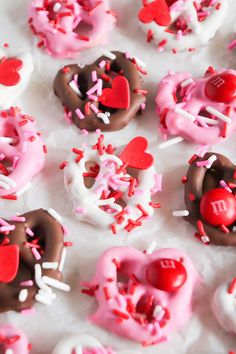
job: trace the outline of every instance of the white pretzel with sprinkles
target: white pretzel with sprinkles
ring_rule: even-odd
[[[199,47],[206,45],[223,23],[225,17],[228,4],[226,0],[223,1],[215,0],[158,0],[153,1],[143,0],[143,7],[139,13],[139,19],[141,28],[147,33],[147,41],[150,42],[153,40],[158,44],[158,50],[162,51],[166,49],[171,50],[175,53],[180,50],[187,50],[192,51]]]
[[[112,145],[105,146],[102,134],[98,139],[97,144],[92,147],[87,147],[83,150],[73,149],[67,161],[62,164],[65,173],[64,178],[66,189],[72,199],[75,209],[75,213],[78,219],[95,225],[100,227],[111,228],[115,235],[120,228],[130,232],[135,228],[142,225],[142,221],[152,216],[155,208],[160,205],[152,203],[152,195],[159,189],[157,183],[160,178],[156,173],[152,155],[146,152],[147,142],[143,137],[136,137],[129,143],[119,155],[114,153],[115,149]],[[87,167],[89,162],[93,162],[92,166]],[[86,184],[90,182],[90,186]]]

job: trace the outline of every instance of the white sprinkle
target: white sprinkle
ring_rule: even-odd
[[[55,3],[55,5],[53,6],[53,10],[54,12],[58,12],[61,8],[61,4],[59,2]]]
[[[52,300],[49,298],[42,295],[38,293],[37,295],[36,293],[35,299],[36,301],[46,305],[50,305],[52,304]]]
[[[149,245],[146,251],[146,254],[152,254],[156,248],[157,247],[157,243],[154,239]]]
[[[105,113],[100,112],[100,113],[97,114],[97,117],[101,119],[102,119],[103,123],[106,124],[110,124],[110,121],[107,114]]]
[[[6,190],[10,189],[10,186],[4,182],[0,180],[0,188],[2,188]]]
[[[172,214],[173,216],[178,217],[188,216],[189,215],[189,211],[187,210],[181,210],[179,211],[173,211]]]
[[[185,139],[179,136],[178,137],[171,139],[168,140],[158,145],[159,149],[164,149],[175,144],[185,141],[183,140]]]
[[[117,212],[121,212],[123,210],[121,206],[119,204],[113,203],[111,205],[110,203],[110,208],[116,210]]]
[[[217,110],[210,106],[208,106],[204,109],[206,109],[206,111],[220,119],[229,124],[231,124],[232,121],[231,120],[229,117],[223,114]]]
[[[30,188],[32,184],[29,182],[29,183],[25,185],[25,186],[15,193],[16,196],[19,196],[23,194],[29,189],[30,189]]]
[[[190,78],[186,80],[181,83],[181,87],[183,88],[189,85],[194,82],[192,78]]]
[[[111,204],[115,202],[115,198],[110,198],[108,199],[102,199],[97,201],[97,205],[100,206],[110,205]]]
[[[66,292],[70,291],[70,286],[64,283],[52,278],[47,276],[43,276],[42,279],[44,282],[46,284],[53,287]]]
[[[104,50],[103,53],[104,56],[112,60],[115,60],[116,59],[116,55],[113,53],[109,51]]]
[[[62,252],[61,259],[59,264],[58,271],[61,272],[63,271],[65,261],[67,252],[66,248],[64,247]]]
[[[51,300],[55,300],[56,298],[56,294],[52,292],[51,293],[47,293],[42,290],[43,289],[39,289],[38,294],[43,296]]]
[[[212,165],[217,159],[216,155],[212,155],[212,157],[211,155],[207,161],[208,161],[208,162],[206,166],[204,167],[207,169],[211,168]]]
[[[194,122],[196,119],[197,118],[188,112],[184,110],[179,107],[176,107],[174,111],[178,114],[182,115],[183,117],[188,119]]]
[[[118,157],[115,155],[107,154],[103,154],[105,155],[102,155],[99,157],[100,161],[105,161],[107,160],[112,161],[116,163],[117,163],[118,166],[122,166],[123,165],[123,161]]]
[[[49,287],[43,282],[42,277],[42,270],[40,264],[36,264],[35,267],[35,280],[36,284],[38,287],[46,292],[52,292],[51,288]]]
[[[73,91],[81,97],[83,97],[83,95],[76,84],[74,80],[73,80],[71,81],[70,81],[69,85]]]
[[[45,269],[49,269],[56,270],[58,267],[58,262],[43,262],[42,264],[42,268]]]
[[[26,289],[22,289],[19,294],[18,299],[19,301],[23,303],[24,302],[25,302],[28,296],[28,290]]]
[[[154,318],[158,318],[159,321],[163,316],[164,316],[165,312],[162,306],[158,305],[157,305],[154,310],[153,312],[153,316]]]
[[[208,243],[210,240],[208,236],[206,235],[205,235],[201,237],[202,242],[204,243]]]
[[[17,185],[12,179],[4,175],[0,175],[0,180],[6,183],[11,187],[16,187]]]
[[[7,143],[12,144],[10,143],[15,143],[15,139],[8,137],[0,137],[0,142]]]
[[[204,121],[204,122],[209,124],[212,125],[218,125],[219,123],[217,120],[210,118],[199,115],[200,116],[195,117],[198,119],[200,120],[198,121]]]
[[[50,215],[60,223],[61,223],[62,219],[62,218],[54,209],[50,208],[46,211],[50,214]]]

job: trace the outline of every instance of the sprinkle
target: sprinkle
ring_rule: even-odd
[[[36,294],[35,299],[36,301],[41,303],[45,305],[50,305],[52,304],[52,300],[47,297],[42,295],[43,294]]]
[[[54,12],[58,12],[61,8],[62,5],[58,2],[54,4],[53,9]]]
[[[28,280],[26,281],[22,281],[20,284],[20,286],[30,287],[34,285],[33,281],[32,280]]]
[[[108,160],[106,161],[111,161],[115,162],[118,166],[122,166],[123,164],[123,162],[118,156],[109,154],[103,154],[105,155],[101,155],[99,158],[101,162],[102,160],[102,162]]]
[[[41,265],[39,264],[35,264],[35,281],[37,286],[41,289],[46,292],[50,292],[52,291],[50,287],[49,287],[43,282],[42,277],[42,272]]]
[[[43,262],[42,264],[42,268],[45,269],[56,270],[58,267],[58,262]]]
[[[200,236],[206,236],[206,232],[205,232],[203,224],[201,220],[198,220],[197,223],[198,233],[199,231]]]
[[[218,118],[229,124],[231,124],[231,122],[232,122],[230,118],[224,114],[223,114],[217,110],[210,106],[208,106],[205,108],[208,113],[212,114]]]
[[[32,184],[30,182],[27,184],[14,194],[16,194],[16,196],[19,196],[23,194],[29,189],[30,189],[30,188]]]
[[[153,313],[153,317],[157,319],[159,322],[162,319],[165,314],[165,312],[162,306],[158,305],[156,306],[155,307]]]
[[[222,180],[219,182],[222,187],[229,192],[232,193],[232,191],[224,180]]]
[[[63,271],[65,261],[67,252],[66,248],[64,247],[62,251],[61,259],[59,264],[58,271],[61,272]]]
[[[114,223],[112,224],[111,225],[111,229],[113,234],[116,235],[118,231],[117,232],[117,227],[115,223]]]
[[[78,86],[74,80],[72,80],[69,84],[69,85],[74,92],[80,96],[78,97],[83,97],[83,95],[79,89]]]
[[[192,121],[193,123],[196,119],[197,118],[188,112],[184,110],[179,107],[176,107],[174,111],[178,114],[182,115],[184,117]]]
[[[111,295],[108,288],[106,287],[104,287],[103,290],[105,297],[106,301],[109,301],[111,299]]]
[[[214,119],[198,115],[197,117],[196,117],[199,122],[201,123],[202,121],[209,124],[210,125],[217,125],[220,123],[215,119]]]
[[[6,176],[1,174],[0,177],[0,181],[8,185],[8,188],[5,189],[9,189],[10,187],[14,187],[13,188],[17,186],[17,184],[10,178]]]
[[[236,39],[232,41],[231,41],[228,46],[228,50],[233,50],[236,46]]]
[[[75,110],[75,112],[79,119],[84,119],[85,117],[81,110],[78,108]]]
[[[103,82],[102,79],[98,79],[97,86],[97,95],[100,96],[102,95]]]
[[[54,209],[50,208],[47,210],[48,214],[49,214],[60,223],[61,223],[62,219],[62,218]]]
[[[157,243],[154,239],[149,245],[146,251],[146,254],[152,254],[156,248],[157,247]]]
[[[172,215],[176,217],[181,217],[188,216],[189,215],[189,211],[187,210],[182,210],[178,211],[174,211],[173,210]]]
[[[114,314],[119,317],[123,319],[128,320],[129,319],[129,315],[116,309],[112,310],[113,313]]]
[[[103,68],[105,65],[106,64],[105,60],[103,60],[97,65],[101,68]]]
[[[0,231],[1,233],[15,230],[15,225],[9,225],[7,226],[2,226],[0,227]]]
[[[31,253],[32,252],[34,257],[37,261],[41,259],[41,256],[37,249],[34,247],[32,247],[31,249]]]
[[[93,104],[90,104],[90,107],[95,114],[98,114],[99,112],[98,108]]]
[[[42,279],[44,282],[46,284],[53,287],[66,292],[70,291],[70,286],[62,282],[60,282],[60,281],[47,276],[43,276]]]
[[[177,137],[176,137],[172,139],[170,139],[158,145],[159,149],[164,149],[168,147],[184,141],[184,138],[183,138],[179,136]]]
[[[204,244],[208,244],[210,241],[209,237],[206,235],[202,236],[201,235],[201,240]]]
[[[91,74],[91,77],[93,82],[97,82],[97,73],[94,69]]]
[[[103,113],[101,112],[97,114],[97,117],[100,119],[102,119],[103,123],[107,125],[108,124],[110,124],[110,121],[107,113],[111,114],[109,112]]]
[[[6,137],[0,137],[0,142],[11,144],[15,142],[16,141],[12,138]]]
[[[182,88],[186,87],[194,82],[192,78],[190,78],[186,80],[181,83],[181,86]]]
[[[228,293],[231,294],[235,291],[236,287],[236,278],[233,278],[230,284],[228,289]]]
[[[28,227],[26,228],[26,232],[29,236],[33,237],[34,235],[33,231]]]
[[[30,315],[34,315],[35,313],[35,309],[33,308],[29,308],[27,309],[23,309],[21,310],[21,314],[26,316]]]
[[[18,298],[19,302],[23,302],[21,303],[25,302],[28,296],[28,290],[26,289],[22,289],[19,294]]]
[[[104,56],[111,60],[115,60],[116,59],[116,55],[113,53],[109,51],[103,50],[103,56]]]

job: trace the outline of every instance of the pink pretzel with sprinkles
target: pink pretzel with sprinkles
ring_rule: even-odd
[[[26,336],[24,333],[13,326],[9,324],[0,324],[0,351],[1,353],[12,354],[28,354],[30,353],[29,349],[30,345]]]
[[[95,0],[33,0],[29,9],[29,24],[33,33],[39,37],[38,47],[45,47],[48,54],[58,58],[73,58],[78,56],[81,51],[106,42],[107,37],[115,22],[115,13],[109,9],[107,0],[103,0],[99,1]]]
[[[64,175],[65,187],[73,202],[75,215],[78,219],[102,228],[110,228],[115,235],[121,230],[130,232],[143,224],[143,221],[150,218],[153,214],[155,208],[159,208],[160,204],[152,202],[152,197],[156,192],[161,190],[161,176],[157,175],[154,165],[154,160],[152,155],[146,151],[148,144],[147,140],[142,137],[137,137],[131,140],[119,154],[116,148],[110,144],[106,145],[102,134],[94,146],[81,149],[73,148],[69,158],[61,164],[61,168],[64,169]]]
[[[97,263],[95,275],[89,283],[83,283],[82,293],[96,298],[98,305],[97,311],[89,318],[93,323],[102,327],[122,337],[125,337],[138,342],[145,346],[154,345],[166,340],[171,332],[178,329],[184,325],[191,315],[192,309],[192,295],[199,278],[196,270],[192,262],[186,254],[176,249],[160,249],[151,253],[147,251],[142,252],[132,247],[115,247],[109,249],[102,254]]]
[[[12,107],[8,110],[2,111],[0,113],[0,197],[7,199],[15,199],[30,187],[30,183],[34,176],[43,168],[45,157],[45,147],[40,136],[36,129],[35,120],[31,117],[22,113],[20,109]]]
[[[184,139],[190,142],[206,145],[210,145],[222,142],[236,131],[236,71],[232,70],[224,70],[216,71],[210,66],[208,70],[203,78],[194,79],[189,72],[176,73],[172,72],[167,75],[159,84],[156,98],[156,104],[157,114],[160,118],[160,122],[164,133]]]

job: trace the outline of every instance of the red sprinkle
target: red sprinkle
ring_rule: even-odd
[[[119,309],[115,309],[111,311],[114,312],[112,313],[119,317],[123,319],[128,320],[129,319],[129,315],[125,313],[118,310]]]
[[[228,289],[228,293],[231,294],[235,291],[236,285],[236,278],[233,278],[233,279],[230,284]]]
[[[62,171],[68,164],[68,161],[65,161],[61,163],[59,167]]]

